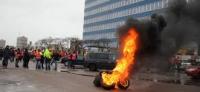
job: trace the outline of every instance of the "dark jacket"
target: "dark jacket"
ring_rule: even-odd
[[[10,52],[12,52],[9,54],[13,57],[15,57],[15,50],[13,48]]]
[[[10,58],[10,49],[6,47],[3,52],[3,57],[7,59]]]
[[[58,52],[54,52],[53,55],[53,59],[57,61],[59,61],[60,57],[59,53]]]
[[[3,57],[3,53],[4,53],[2,48],[1,50],[0,48],[0,57]]]
[[[30,55],[28,51],[25,51],[23,57],[24,62],[25,61],[29,61],[30,59]]]

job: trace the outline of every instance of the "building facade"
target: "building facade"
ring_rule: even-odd
[[[85,2],[85,6],[84,25],[83,40],[92,40],[105,39],[109,39],[112,41],[110,45],[113,47],[116,47],[117,45],[116,29],[120,26],[124,24],[127,18],[131,17],[139,19],[143,19],[148,18],[154,13],[158,12],[162,12],[162,8],[163,9],[169,6],[168,5],[169,0],[86,0]]]
[[[20,36],[22,37],[18,37],[17,40],[17,48],[24,49],[22,48],[27,48],[28,46],[28,38],[24,36]]]
[[[0,48],[4,48],[6,44],[6,40],[0,39]]]

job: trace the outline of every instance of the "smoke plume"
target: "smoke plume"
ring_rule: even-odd
[[[169,4],[170,5],[168,10],[166,13],[166,17],[168,25],[162,34],[163,46],[162,48],[165,53],[170,54],[176,53],[177,51],[178,50],[185,45],[195,42],[196,44],[200,44],[200,16],[200,0],[189,0],[189,2],[186,2],[186,0],[172,0],[174,1]]]
[[[119,38],[119,42],[129,30],[131,28],[135,28],[139,35],[138,48],[138,55],[154,54],[155,53],[159,50],[161,43],[161,34],[164,28],[167,25],[165,20],[163,16],[155,14],[154,13],[151,17],[151,20],[141,20],[141,21],[134,19],[129,18],[126,22],[124,26],[120,27],[118,30],[118,35],[120,39]]]
[[[138,20],[129,18],[126,22],[124,26],[120,27],[118,30],[119,41],[126,35],[129,30],[129,29],[133,28],[136,29],[136,30],[139,35],[138,44],[137,57],[139,62],[136,63],[140,63],[140,67],[144,66],[145,64],[147,65],[151,65],[152,62],[156,63],[155,59],[154,61],[154,56],[159,52],[161,45],[161,34],[163,31],[163,30],[167,25],[167,24],[163,16],[155,14],[153,14],[150,20]]]
[[[189,0],[189,2],[186,2],[186,0],[172,0],[169,4],[169,6],[164,14],[164,17],[160,15],[156,14],[152,15],[150,20],[141,20],[131,19],[131,18],[127,20],[126,24],[118,29],[118,34],[119,38],[122,38],[132,26],[134,28],[138,31],[140,39],[139,40],[138,59],[139,59],[137,63],[141,63],[141,65],[146,65],[149,67],[164,68],[164,69],[168,68],[170,57],[171,57],[181,48],[186,45],[193,43],[200,44],[200,0]]]

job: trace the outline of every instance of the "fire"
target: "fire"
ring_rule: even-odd
[[[128,32],[126,36],[122,39],[120,40],[122,40],[122,44],[120,44],[121,48],[122,48],[121,50],[121,54],[122,54],[118,60],[117,59],[117,64],[115,68],[113,70],[111,74],[104,72],[102,74],[103,83],[107,85],[111,85],[115,84],[115,87],[120,81],[120,83],[124,83],[126,79],[127,80],[129,78],[131,70],[135,62],[134,63],[135,59],[135,55],[137,48],[137,41],[138,35],[135,29],[133,28],[131,28]]]

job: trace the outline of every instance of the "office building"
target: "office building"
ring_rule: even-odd
[[[17,48],[24,49],[22,48],[27,48],[28,44],[28,38],[24,36],[20,36],[22,37],[18,37],[17,40]]]
[[[0,48],[4,48],[6,44],[6,40],[0,39]]]
[[[115,47],[116,47],[118,43],[116,35],[116,29],[121,25],[123,25],[128,17],[131,17],[139,19],[143,19],[148,18],[154,13],[162,13],[163,9],[164,9],[169,6],[168,5],[169,0],[86,0],[85,2],[85,6],[84,25],[83,40],[91,40],[106,39],[110,39],[111,41],[110,46]]]

